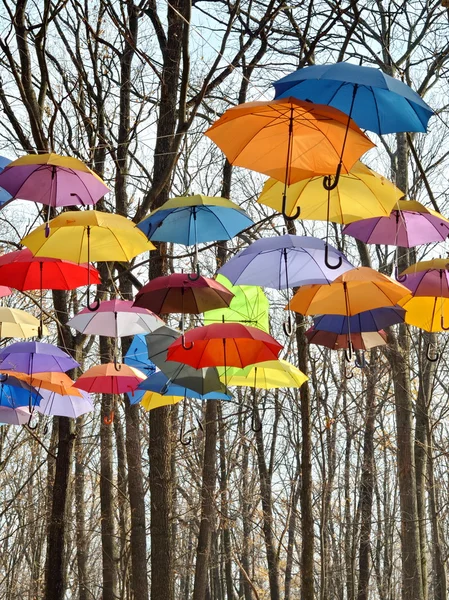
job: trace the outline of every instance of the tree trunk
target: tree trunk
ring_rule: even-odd
[[[206,413],[205,442],[203,458],[203,471],[201,495],[201,514],[200,527],[198,539],[193,596],[193,600],[205,600],[207,585],[212,536],[214,527],[215,507],[216,461],[217,423],[217,400],[209,400],[206,404]]]
[[[75,449],[75,503],[76,525],[76,547],[77,565],[78,587],[78,600],[89,600],[89,594],[87,586],[87,570],[88,546],[86,536],[85,508],[84,487],[84,479],[85,475],[84,468],[84,454],[82,438],[84,419],[83,415],[77,419],[76,426]]]

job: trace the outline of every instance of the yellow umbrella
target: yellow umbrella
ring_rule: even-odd
[[[324,220],[344,224],[363,219],[380,216],[388,217],[398,200],[405,194],[387,179],[381,175],[370,169],[358,160],[348,174],[341,174],[338,184],[334,189],[327,191],[323,186],[323,176],[317,176],[302,180],[289,186],[286,193],[286,212],[290,217],[296,213],[298,206],[302,207],[298,219],[305,220]],[[284,186],[282,182],[270,178],[265,183],[258,202],[279,211],[282,207]]]
[[[449,329],[449,298],[445,298],[437,296],[413,296],[410,294],[397,303],[406,310],[405,323],[412,325],[429,332],[437,332]],[[444,325],[445,321],[448,325],[447,327]]]
[[[449,258],[443,258],[433,259],[425,261],[420,261],[411,265],[406,269],[400,273],[401,276],[418,272],[426,271],[431,270],[449,270]]]
[[[394,306],[403,298],[409,294],[409,290],[392,279],[368,267],[359,267],[343,273],[330,284],[317,284],[301,286],[290,302],[290,309],[304,315],[332,314],[352,316],[364,311],[387,306]]]
[[[248,366],[242,369],[232,368],[228,368],[225,375],[225,368],[218,368],[221,380],[227,380],[227,385],[232,386],[246,386],[266,389],[279,388],[299,388],[308,378],[305,374],[292,364],[284,360],[280,359],[279,360],[267,361]]]
[[[183,400],[185,396],[173,396],[163,395],[156,392],[146,391],[142,398],[140,402],[144,408],[148,411],[159,407],[176,404]]]
[[[38,319],[26,312],[22,310],[5,307],[0,307],[0,337],[5,338],[9,337],[16,338],[27,338],[37,336],[38,334],[40,323]],[[42,333],[44,335],[48,335],[48,330],[44,325]]]

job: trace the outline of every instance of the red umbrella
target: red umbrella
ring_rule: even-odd
[[[79,264],[55,258],[35,257],[28,248],[8,253],[0,257],[0,285],[7,285],[21,291],[32,290],[40,290],[42,307],[42,293],[43,289],[69,290],[86,285],[90,282],[96,284],[100,283],[100,277],[98,271],[93,267],[86,264]],[[40,329],[42,329],[42,313]]]
[[[215,280],[201,276],[192,281],[184,274],[176,273],[171,275],[156,278],[144,286],[138,293],[134,302],[135,306],[146,308],[158,314],[171,313],[196,314],[215,309],[228,307],[234,296],[232,292]]]
[[[168,347],[167,360],[180,362],[198,368],[213,366],[233,366],[242,368],[246,366],[260,362],[277,359],[282,346],[272,337],[260,329],[238,323],[219,323],[196,328],[187,332],[185,336],[185,343],[180,337]]]
[[[119,394],[127,392],[132,392],[136,389],[140,382],[146,379],[146,375],[137,369],[124,364],[119,365],[121,370],[117,371],[114,363],[109,363],[94,366],[89,369],[75,381],[74,387],[90,392],[94,392],[108,394]]]
[[[386,345],[386,333],[382,330],[375,332],[365,332],[346,334],[341,335],[336,333],[322,330],[317,330],[313,327],[304,333],[309,343],[326,347],[334,350],[343,349],[351,349],[349,345],[349,340],[354,350],[367,350],[377,346]]]

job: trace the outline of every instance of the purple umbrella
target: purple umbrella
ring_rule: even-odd
[[[0,368],[3,370],[14,371],[24,373],[31,375],[34,373],[55,371],[56,372],[64,372],[79,366],[79,364],[65,352],[50,344],[41,342],[16,342],[3,349],[0,353]]]
[[[414,296],[436,296],[445,298],[449,298],[449,271],[442,269],[429,269],[424,271],[410,272],[401,275],[401,281],[403,281],[403,285],[409,289]]]
[[[356,221],[344,227],[342,232],[366,243],[372,244],[391,245],[408,248],[432,242],[444,241],[449,234],[449,220],[445,219],[440,213],[425,207],[417,201],[403,200],[398,202],[399,207],[391,212],[390,217],[377,217]]]
[[[68,395],[62,395],[49,390],[41,389],[39,392],[42,397],[40,404],[37,408],[37,411],[48,416],[63,416],[72,418],[76,418],[83,414],[94,411],[93,403],[89,393],[82,390],[77,389],[81,396],[66,394]]]
[[[341,252],[319,239],[312,237],[289,235],[259,239],[226,263],[218,272],[225,276],[235,285],[245,284],[278,289],[284,289],[309,284],[324,284],[329,283],[345,272],[354,268]],[[291,317],[289,314],[288,323],[284,323],[284,332],[289,336],[292,331]],[[336,264],[330,266],[329,261],[331,257],[337,260]]]

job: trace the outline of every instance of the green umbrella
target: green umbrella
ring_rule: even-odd
[[[224,308],[211,310],[204,313],[204,324],[227,322],[237,322],[260,328],[269,333],[269,303],[262,289],[258,286],[240,285],[233,285],[225,276],[218,274],[216,280],[232,292],[234,296],[228,308]]]

